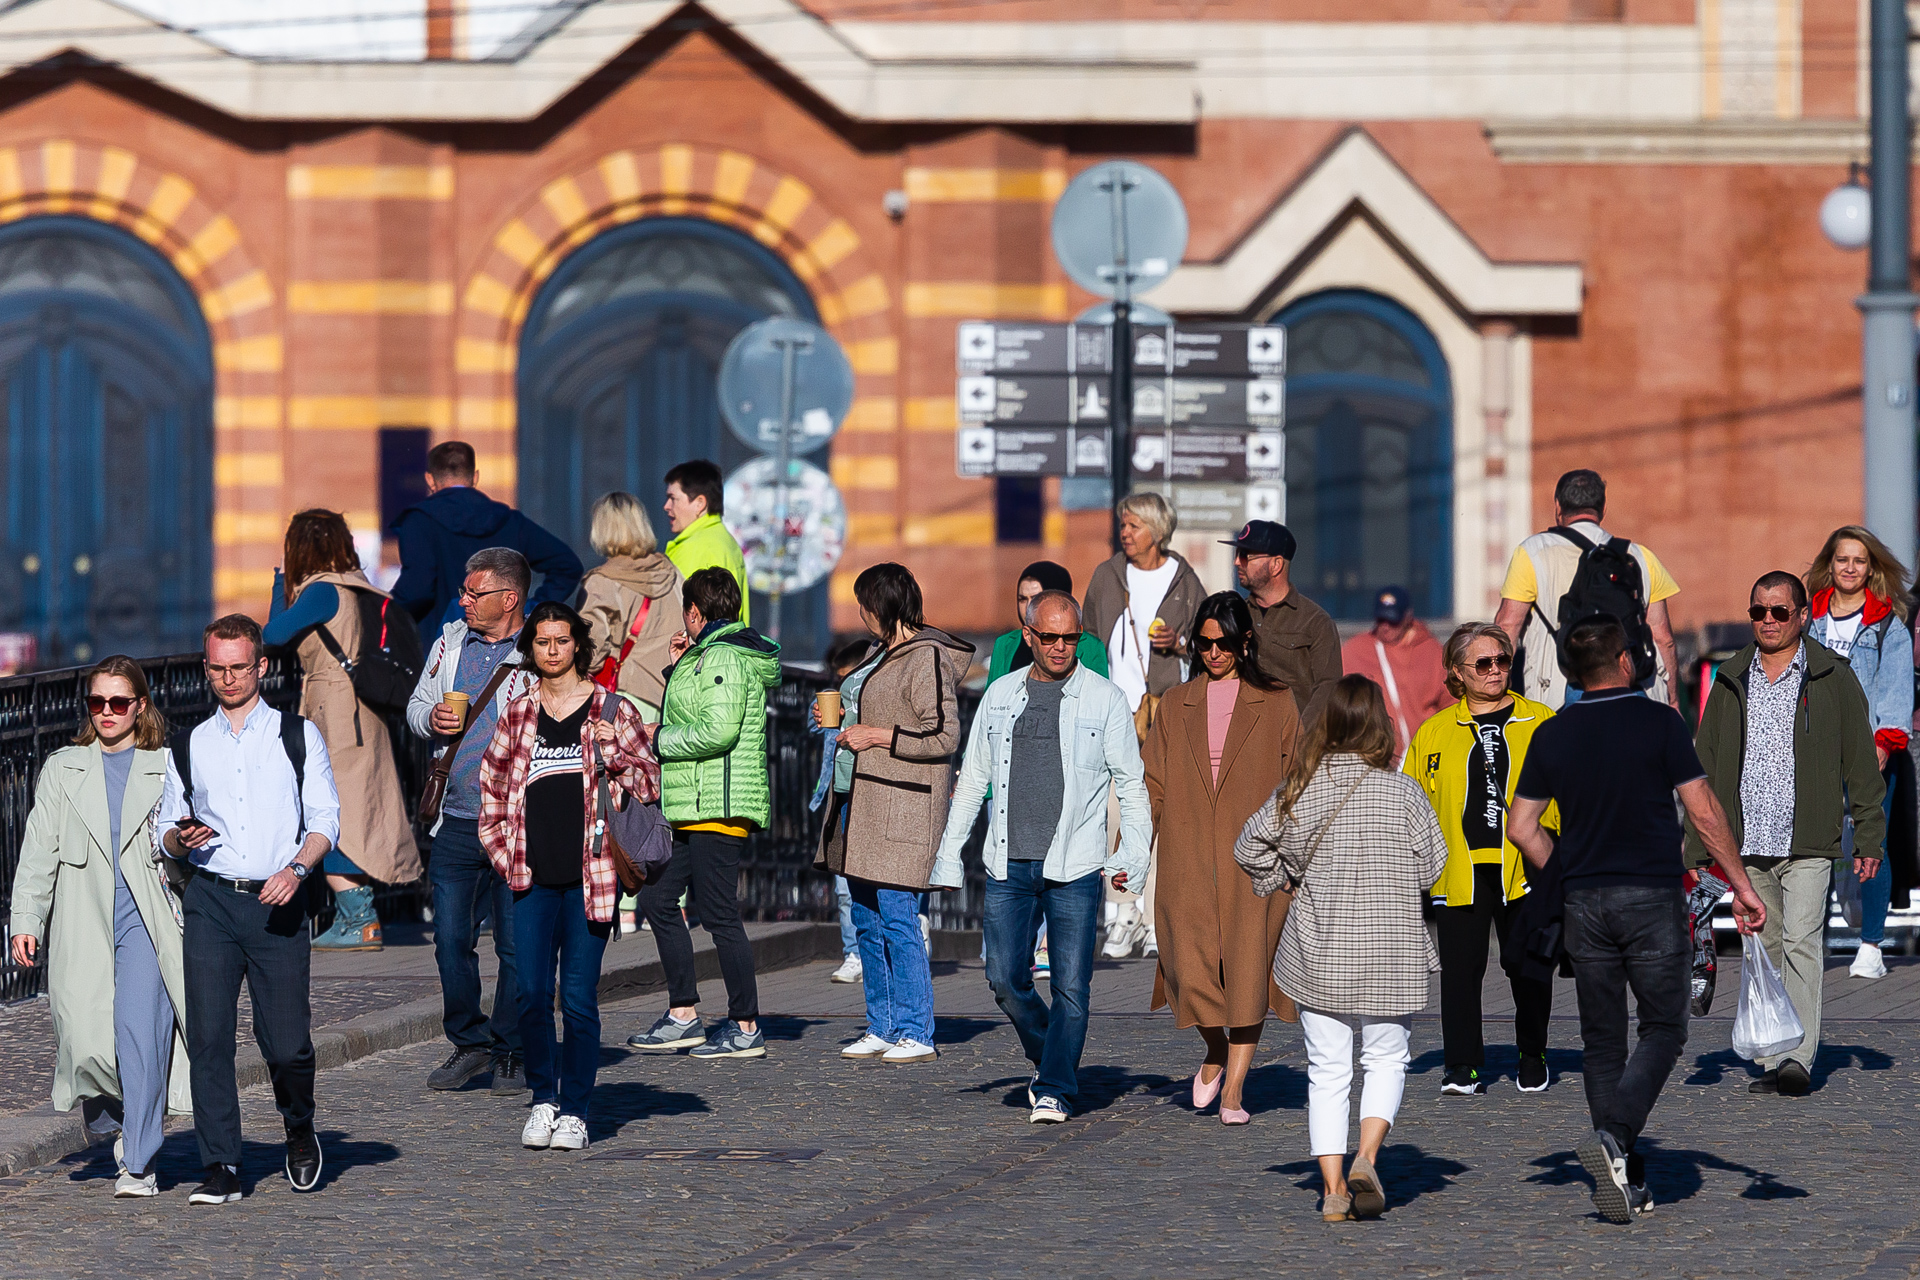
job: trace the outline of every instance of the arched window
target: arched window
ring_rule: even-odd
[[[781,260],[745,234],[700,219],[650,218],[607,231],[570,256],[538,293],[525,325],[519,369],[518,499],[527,514],[569,542],[590,566],[597,560],[587,542],[591,505],[604,493],[621,488],[643,499],[663,546],[669,535],[662,509],[665,470],[682,461],[708,457],[729,473],[756,455],[723,426],[716,397],[717,368],[729,342],[746,325],[773,314],[819,319],[808,292]],[[825,583],[783,602],[783,635],[797,654],[825,647],[830,619]],[[765,626],[765,601],[754,597],[755,626]],[[808,458],[824,468],[824,454]]]
[[[6,412],[6,447],[0,470],[6,505],[4,547],[0,547],[0,630],[35,634],[41,666],[88,662],[113,651],[148,656],[198,647],[200,629],[211,612],[212,367],[209,337],[194,297],[172,268],[148,246],[122,231],[80,218],[42,217],[0,228],[0,392]]]
[[[1337,618],[1368,619],[1374,594],[1385,585],[1407,587],[1421,617],[1452,616],[1452,399],[1447,364],[1432,334],[1411,312],[1384,297],[1359,290],[1333,290],[1309,296],[1285,309],[1278,317],[1289,329],[1286,429],[1287,523],[1299,541],[1292,580]]]

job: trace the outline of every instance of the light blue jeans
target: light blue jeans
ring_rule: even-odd
[[[849,880],[852,913],[861,954],[869,1033],[893,1044],[907,1038],[931,1046],[933,1039],[933,998],[929,960],[920,931],[917,894],[854,878]]]
[[[854,924],[851,893],[846,876],[834,875],[834,887],[843,957],[856,955],[859,951],[857,932]]]

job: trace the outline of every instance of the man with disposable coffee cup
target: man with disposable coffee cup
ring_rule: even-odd
[[[508,547],[484,548],[468,558],[460,601],[464,618],[448,622],[430,650],[406,714],[412,731],[434,742],[446,785],[434,825],[429,871],[433,900],[435,953],[443,990],[443,1027],[452,1047],[448,1059],[426,1079],[430,1088],[454,1091],[490,1069],[492,1093],[515,1094],[524,1091],[512,927],[512,894],[479,842],[479,767],[501,709],[535,683],[516,648],[532,573],[525,557]],[[491,1018],[482,1010],[476,920],[490,904],[498,973]]]

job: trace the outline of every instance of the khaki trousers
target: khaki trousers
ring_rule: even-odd
[[[1773,1070],[1790,1058],[1811,1070],[1820,1039],[1826,925],[1833,863],[1825,858],[1748,859],[1743,860],[1753,887],[1766,908],[1767,918],[1761,933],[1762,944],[1784,977],[1787,992],[1806,1033],[1801,1045],[1778,1056],[1756,1060],[1764,1070]]]

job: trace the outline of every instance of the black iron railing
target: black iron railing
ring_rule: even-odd
[[[821,818],[807,808],[821,765],[821,738],[808,730],[808,707],[828,680],[818,672],[791,666],[768,702],[768,745],[772,808],[770,825],[750,840],[741,869],[741,910],[749,920],[833,920],[836,910],[830,877],[812,869]],[[83,719],[82,667],[0,679],[0,926],[7,920],[22,838],[40,765],[49,753],[69,743]],[[142,661],[155,704],[174,727],[193,725],[217,709],[197,654]],[[984,835],[977,827],[971,847],[969,884],[961,891],[931,896],[935,928],[979,928],[983,888],[978,849]],[[428,744],[410,732],[398,714],[388,722],[407,810],[414,810],[431,763]],[[426,918],[431,904],[426,882],[378,887],[375,904],[386,923]],[[275,657],[262,687],[267,703],[284,710],[298,703],[299,669],[291,660]],[[41,991],[45,969],[15,967],[9,958],[0,959],[0,1003],[27,998]],[[979,696],[962,691],[962,725],[970,724]],[[431,855],[424,827],[415,826],[424,860]],[[321,910],[314,927],[325,928],[331,913],[330,903]]]

